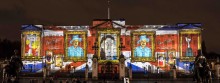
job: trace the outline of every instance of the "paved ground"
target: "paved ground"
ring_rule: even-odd
[[[185,78],[183,79],[175,79],[177,80],[169,79],[136,79],[130,80],[130,83],[197,83],[195,82],[190,78]],[[43,82],[42,78],[32,78],[24,77],[26,78],[21,78],[19,81],[19,83],[31,83],[31,80],[33,80],[32,83],[43,83]],[[99,80],[90,80],[85,82],[88,83],[124,83],[123,80],[105,80],[105,81],[101,79]],[[56,80],[55,78],[53,83],[72,83],[71,79],[63,78],[57,78]],[[220,80],[216,79],[213,79],[213,83],[220,83]],[[49,78],[47,81],[46,79],[46,83],[50,83],[50,82]],[[82,79],[80,79],[81,83],[82,83],[85,81]]]
[[[197,83],[193,81],[192,78],[178,78],[175,80],[174,80],[170,78],[166,78],[158,76],[157,78],[139,78],[138,80],[138,78],[131,80],[130,79],[130,83]],[[31,74],[29,75],[24,75],[24,77],[21,77],[19,81],[19,83],[30,83],[32,82],[31,81],[31,80],[35,81],[33,82],[32,83],[43,83],[42,76],[41,78],[42,74],[36,75],[37,74],[33,75]],[[85,82],[87,83],[124,83],[123,80],[105,80],[105,81],[102,79],[97,80],[93,80],[89,79],[89,80]],[[54,82],[52,83],[67,83],[66,81],[68,81],[68,83],[73,83],[75,83],[71,81],[72,79],[68,76],[70,78],[63,77],[65,78],[58,77],[60,78],[54,78]],[[213,83],[220,83],[220,79],[213,79]],[[47,78],[46,83],[50,83],[50,78]],[[81,83],[83,83],[84,79],[80,79]],[[1,83],[2,81],[2,79],[1,81],[2,77],[0,77],[0,82]],[[2,75],[2,72],[0,72],[0,76]],[[29,77],[31,76],[36,76],[34,77]]]

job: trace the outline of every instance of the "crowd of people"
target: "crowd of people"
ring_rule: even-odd
[[[55,79],[52,77],[48,78],[50,79],[44,80],[43,79],[42,83],[87,83],[87,81],[83,80],[82,80],[79,78],[65,79]],[[40,80],[34,79],[30,79],[30,83],[41,83]]]

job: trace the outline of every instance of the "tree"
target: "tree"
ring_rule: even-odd
[[[202,43],[202,47],[201,51],[202,49],[202,55],[203,53],[206,57],[207,53],[206,47],[205,42],[203,39]]]
[[[20,53],[21,49],[20,51],[21,48],[21,44],[20,41],[11,41],[7,39],[2,40],[1,38],[0,41],[0,58],[10,58],[14,53],[14,51],[15,49],[19,51]]]

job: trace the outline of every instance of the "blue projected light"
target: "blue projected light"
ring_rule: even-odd
[[[41,30],[41,28],[37,26],[33,25],[22,25],[21,31],[22,30]]]
[[[33,72],[33,73],[37,72],[43,68],[44,63],[37,63],[35,64],[24,64],[24,68],[26,69],[22,69],[21,72]]]

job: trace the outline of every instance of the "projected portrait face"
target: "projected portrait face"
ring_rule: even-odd
[[[99,56],[101,60],[118,60],[120,51],[119,48],[120,42],[119,37],[120,39],[120,30],[118,29],[111,28],[113,29],[104,28],[106,29],[100,29],[98,32],[97,43],[99,48],[98,49],[98,58]]]
[[[86,32],[82,31],[72,31],[64,33],[66,34],[65,38],[66,37],[65,39],[66,43],[66,59],[73,60],[78,60],[76,61],[85,60],[86,56],[86,50],[85,52],[86,46]]]
[[[76,47],[78,46],[79,42],[79,40],[74,40],[73,42],[73,46]]]
[[[100,40],[100,47],[101,47],[100,51],[100,55],[102,58],[103,59],[112,60],[116,60],[117,58],[117,45],[118,41],[117,43],[118,38],[117,40],[117,34],[99,34],[101,35],[100,38],[101,42]]]
[[[153,34],[154,36],[155,32],[149,31],[135,31],[131,33],[132,37],[132,57],[134,61],[142,61],[140,62],[147,61],[151,61],[155,60],[155,57],[153,57],[154,53],[153,55],[154,51],[153,53],[154,49],[154,39]]]
[[[147,42],[145,41],[147,40],[142,40],[140,43],[142,48],[144,48],[145,47]]]
[[[72,37],[72,41],[71,39],[70,44],[72,44],[72,45],[68,47],[68,56],[73,57],[82,57],[84,55],[82,47],[79,46],[79,41],[80,43],[82,39],[78,36],[80,35],[73,35]]]
[[[140,42],[140,46],[136,47],[134,52],[134,56],[137,57],[151,57],[151,49],[145,45],[147,44],[145,43],[149,42],[149,38],[146,37],[146,35],[141,35],[137,43],[138,45]]]

